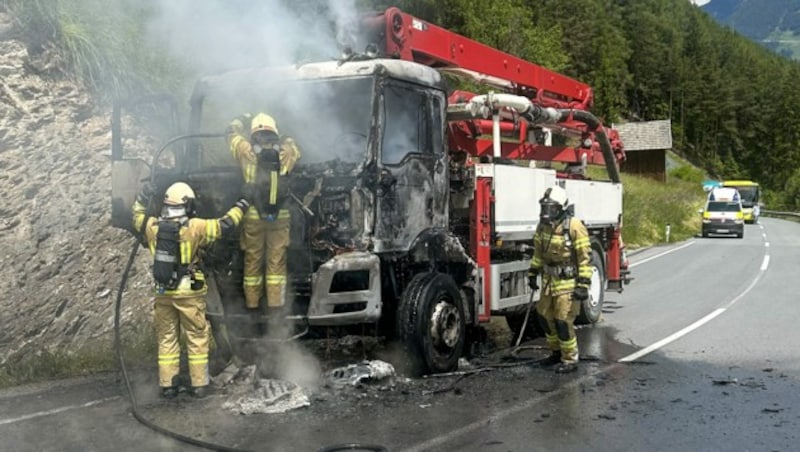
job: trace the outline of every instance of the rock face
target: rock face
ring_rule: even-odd
[[[0,367],[45,351],[62,356],[112,338],[115,294],[134,239],[129,234],[110,226],[111,148],[110,113],[95,106],[87,92],[78,85],[47,73],[49,64],[42,56],[32,57],[10,29],[8,18],[0,12],[0,194],[0,327]],[[140,330],[151,322],[151,305],[148,293],[150,279],[146,255],[141,249],[123,301],[123,324],[127,331]]]

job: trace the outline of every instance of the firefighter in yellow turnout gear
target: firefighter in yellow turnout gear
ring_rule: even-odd
[[[243,287],[247,309],[258,309],[261,295],[265,289],[268,308],[284,307],[287,276],[287,251],[290,239],[290,215],[286,205],[289,198],[288,178],[301,154],[293,138],[280,136],[275,120],[265,113],[259,113],[254,116],[245,115],[232,121],[228,128],[227,138],[231,153],[241,166],[248,196],[252,203],[245,215],[240,247],[244,250],[244,270]],[[249,127],[249,136],[243,135]]]
[[[563,188],[556,186],[548,188],[540,202],[541,209],[540,222],[534,235],[534,253],[529,271],[529,284],[534,291],[538,289],[537,278],[541,274],[543,283],[542,293],[536,307],[537,316],[545,333],[547,344],[551,351],[551,355],[540,362],[543,365],[557,365],[556,373],[568,373],[576,370],[579,357],[578,345],[573,323],[580,310],[581,302],[588,299],[592,273],[590,262],[591,250],[588,231],[581,221],[569,214],[567,194]]]
[[[165,193],[161,214],[158,218],[146,216],[147,207],[153,194],[151,187],[147,187],[138,195],[133,207],[133,226],[138,231],[142,231],[143,224],[146,242],[154,258],[153,275],[155,282],[155,304],[154,313],[158,344],[159,385],[163,397],[172,398],[178,394],[175,378],[179,373],[180,350],[179,337],[183,332],[186,342],[192,395],[202,397],[209,383],[208,358],[211,331],[206,319],[206,286],[204,276],[199,267],[199,250],[235,228],[240,222],[249,205],[243,197],[222,217],[217,219],[205,219],[195,218],[194,206],[195,194],[189,185],[179,182],[170,186]]]

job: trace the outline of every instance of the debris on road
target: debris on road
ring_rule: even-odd
[[[383,380],[395,376],[395,368],[390,364],[380,360],[374,360],[370,361],[365,361],[358,364],[352,364],[334,369],[326,373],[325,378],[333,387],[351,386],[355,386],[362,382]]]
[[[309,396],[305,389],[292,382],[283,380],[256,378],[256,366],[248,366],[235,372],[235,376],[228,381],[242,387],[236,389],[227,401],[222,404],[223,408],[245,415],[256,414],[270,414],[281,413],[310,405]],[[230,365],[223,373],[227,377],[234,371]]]

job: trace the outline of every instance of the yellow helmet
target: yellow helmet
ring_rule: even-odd
[[[195,199],[195,193],[189,185],[183,182],[178,182],[173,184],[166,190],[164,200],[164,205],[175,206],[185,205]]]
[[[257,114],[252,118],[251,123],[251,136],[261,131],[270,132],[276,135],[279,135],[279,132],[277,128],[276,122],[274,118],[262,112]]]

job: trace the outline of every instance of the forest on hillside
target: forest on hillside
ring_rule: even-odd
[[[362,10],[398,6],[411,14],[591,84],[595,92],[595,112],[606,123],[670,118],[672,122],[674,150],[715,177],[755,179],[769,190],[769,207],[800,209],[800,91],[796,86],[800,76],[800,64],[771,52],[721,24],[686,0],[492,0],[350,0]],[[142,25],[154,11],[189,2],[70,0],[0,0],[25,19],[32,36],[60,36],[60,45],[74,55],[66,62],[95,88],[111,87],[116,95],[164,88],[158,85],[194,79],[181,71],[181,78],[167,76],[180,72],[173,58],[157,58],[154,53],[165,46],[148,47],[140,35],[153,29]],[[216,1],[234,17],[246,17],[254,21],[248,32],[280,26],[268,19],[274,14],[276,3],[302,17],[337,12],[345,2],[321,2],[314,0],[272,0],[259,4],[242,0]],[[200,14],[210,2],[192,3],[192,14]],[[206,26],[202,31],[207,35],[214,35]],[[322,43],[311,40],[311,47]]]

